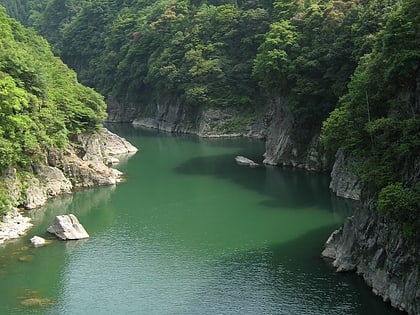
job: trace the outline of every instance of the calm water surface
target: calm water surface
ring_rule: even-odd
[[[350,274],[336,274],[320,256],[323,244],[333,229],[339,226],[351,211],[349,204],[332,196],[328,189],[328,176],[287,169],[259,167],[252,168],[236,165],[233,158],[240,153],[261,162],[264,143],[243,139],[200,139],[190,136],[174,136],[136,129],[129,126],[110,126],[141,149],[138,153],[118,167],[126,173],[127,181],[115,187],[108,187],[80,192],[51,201],[44,207],[30,213],[36,225],[26,237],[0,248],[0,314],[224,314],[382,314],[399,314],[372,294],[359,278]],[[57,214],[74,213],[92,236],[88,240],[65,242],[55,241],[46,247],[34,248],[29,246],[29,238],[36,234],[47,237],[45,231]],[[22,305],[35,298],[42,302],[40,306],[28,306]]]

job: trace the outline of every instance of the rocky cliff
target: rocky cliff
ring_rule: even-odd
[[[329,161],[320,144],[319,139],[319,132],[314,132],[310,130],[299,130],[295,123],[295,118],[288,106],[288,99],[285,97],[276,97],[270,101],[266,115],[267,119],[266,144],[266,149],[264,163],[271,165],[279,165],[296,167],[314,171],[326,171],[329,167]],[[306,133],[311,140],[309,142],[299,140],[298,133]]]
[[[267,140],[264,164],[290,166],[304,168],[309,170],[324,171],[330,168],[331,163],[323,151],[319,142],[319,132],[309,135],[310,141],[299,142],[295,136],[298,133],[314,133],[311,131],[297,130],[294,117],[288,108],[287,97],[274,97],[256,113],[229,107],[225,108],[197,107],[186,106],[179,97],[163,96],[152,104],[135,106],[131,104],[119,103],[115,100],[108,104],[108,122],[132,121],[133,125],[156,129],[168,132],[197,134],[202,137],[244,136]]]
[[[108,107],[109,112],[108,119],[109,122],[131,121],[134,126],[139,126],[148,128],[152,128],[168,132],[196,134],[202,137],[245,136],[253,137],[263,139],[265,135],[264,115],[256,115],[250,112],[245,112],[235,108],[218,108],[194,106],[187,106],[179,97],[171,96],[162,96],[156,102],[146,105],[140,105],[128,115],[126,113],[126,109],[120,110],[115,101],[111,107]],[[120,104],[120,108],[125,108],[125,104]],[[132,113],[135,112],[134,119]]]
[[[362,182],[352,171],[355,165],[354,161],[350,153],[346,153],[342,150],[338,150],[335,157],[335,161],[331,173],[331,181],[329,187],[337,196],[349,199],[360,200],[361,196],[362,186]]]
[[[76,189],[105,185],[113,185],[122,180],[122,173],[108,165],[116,161],[118,155],[135,152],[138,150],[124,139],[110,132],[105,128],[100,133],[89,135],[83,135],[74,136],[70,144],[64,152],[50,151],[46,153],[45,164],[32,165],[32,171],[18,172],[13,168],[8,168],[1,179],[8,193],[12,206],[27,209],[33,209],[43,205],[50,198],[70,192]],[[0,244],[8,239],[20,236],[31,225],[18,213],[15,207],[10,212],[4,216],[0,223]],[[15,224],[25,223],[25,228],[17,230]]]
[[[375,198],[371,197],[366,199],[351,217],[347,218],[343,226],[338,230],[332,233],[327,242],[322,255],[333,260],[333,264],[339,272],[352,271],[363,277],[374,293],[382,297],[384,301],[389,302],[395,307],[414,315],[420,314],[420,294],[419,257],[420,249],[418,245],[414,246],[403,237],[401,229],[397,224],[377,214]]]

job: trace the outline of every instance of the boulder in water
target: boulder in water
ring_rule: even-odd
[[[79,222],[75,215],[71,214],[66,215],[62,215],[56,216],[54,222],[47,230],[50,233],[55,235],[62,240],[75,240],[82,239],[90,237],[89,236],[85,229]]]
[[[33,246],[36,247],[40,247],[46,245],[48,243],[44,238],[37,236],[33,236],[30,240]]]
[[[236,156],[235,159],[236,162],[241,165],[247,165],[252,167],[257,166],[259,164],[243,156]]]

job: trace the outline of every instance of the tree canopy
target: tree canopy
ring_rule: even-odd
[[[32,30],[25,29],[22,25],[7,16],[4,9],[0,7],[0,157],[0,170],[7,166],[24,167],[35,161],[41,159],[46,148],[64,148],[67,142],[69,134],[77,134],[83,132],[92,132],[100,127],[105,116],[105,104],[101,95],[78,83],[75,73],[68,68],[59,58],[54,56],[46,40],[39,36]]]

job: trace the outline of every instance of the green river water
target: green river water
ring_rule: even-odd
[[[141,150],[118,166],[126,175],[126,182],[115,186],[82,191],[52,200],[44,207],[29,213],[35,224],[26,237],[0,247],[0,314],[187,314],[233,314],[237,315],[292,314],[379,314],[383,315],[400,314],[375,296],[359,277],[352,274],[337,274],[320,255],[324,242],[352,211],[349,203],[334,197],[328,190],[329,176],[290,169],[263,167],[252,168],[236,165],[233,158],[237,155],[244,155],[261,162],[264,146],[262,142],[245,139],[202,139],[192,136],[176,136],[111,124],[110,128],[125,137]],[[41,248],[32,248],[28,240],[34,235],[49,237],[45,231],[57,214],[75,213],[92,237],[86,240],[64,242],[58,241]],[[41,304],[36,306],[24,305],[35,299]]]

